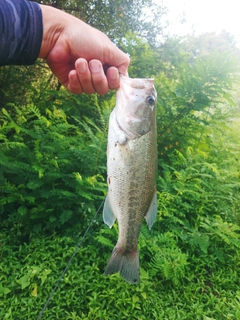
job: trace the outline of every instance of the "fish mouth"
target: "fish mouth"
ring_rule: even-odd
[[[156,88],[155,90],[154,83],[154,79],[152,78],[131,78],[127,76],[120,74],[120,86],[117,92],[117,96],[119,94],[123,97],[124,97],[125,102],[129,100],[129,96],[133,94],[135,90],[140,90],[138,91],[144,90],[145,94],[151,96],[153,96],[155,100],[157,96]],[[140,98],[139,94],[134,94],[135,98],[139,97]]]

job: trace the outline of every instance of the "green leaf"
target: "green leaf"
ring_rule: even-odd
[[[49,274],[53,271],[50,269],[45,269],[40,273],[39,277],[41,280],[41,285],[43,285],[47,279]]]
[[[133,295],[132,298],[132,300],[134,304],[138,302],[139,301],[139,297],[135,295]]]
[[[5,295],[6,295],[12,291],[8,288],[3,286],[1,282],[0,285],[0,296]]]
[[[25,274],[25,275],[20,278],[21,279],[16,280],[17,283],[21,285],[21,289],[23,290],[24,289],[30,285],[30,278],[29,274]]]
[[[22,206],[21,205],[18,209],[18,213],[22,216],[25,216],[27,214],[28,210],[26,207]]]

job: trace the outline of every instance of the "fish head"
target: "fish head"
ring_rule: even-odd
[[[124,132],[124,133],[128,139],[134,139],[148,133],[155,122],[156,114],[156,101],[157,95],[156,91],[154,87],[154,79],[135,78],[131,78],[121,75],[120,76],[120,87],[117,92],[116,106],[115,109],[116,119],[120,130]]]

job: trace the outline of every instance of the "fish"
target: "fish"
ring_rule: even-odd
[[[157,93],[154,86],[154,79],[134,78],[130,78],[126,76],[120,75],[120,86],[117,91],[116,96],[116,104],[110,115],[108,133],[107,158],[107,178],[108,190],[103,209],[103,221],[111,228],[117,219],[118,223],[118,239],[105,270],[104,275],[111,275],[119,271],[124,280],[131,284],[137,284],[140,280],[140,267],[138,245],[138,240],[144,216],[150,230],[157,214],[156,176],[157,170],[157,151],[156,106]]]

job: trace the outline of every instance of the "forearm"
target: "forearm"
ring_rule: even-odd
[[[1,0],[0,3],[0,65],[17,64],[33,64],[38,57],[42,41],[42,35],[43,31],[42,22],[42,15],[40,6],[36,3],[23,0],[7,0],[9,1]]]

